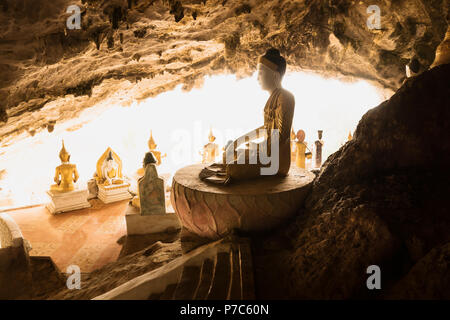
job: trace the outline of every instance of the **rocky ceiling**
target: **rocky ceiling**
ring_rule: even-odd
[[[40,130],[52,130],[55,123],[76,117],[80,111],[112,96],[123,105],[161,93],[182,84],[186,90],[202,84],[203,76],[230,72],[242,76],[250,75],[256,68],[257,57],[270,46],[278,47],[286,58],[291,69],[314,70],[328,76],[340,75],[368,79],[384,88],[397,90],[405,78],[405,66],[412,57],[418,57],[424,70],[432,63],[437,45],[441,42],[447,29],[448,0],[372,0],[368,1],[334,0],[83,0],[0,0],[0,119],[4,122],[0,127],[0,145],[7,145],[14,136],[34,133]],[[65,23],[72,14],[65,12],[70,5],[77,5],[81,10],[81,29],[68,30]],[[381,10],[381,29],[368,30],[367,21],[371,14],[366,11],[370,5],[377,5]]]

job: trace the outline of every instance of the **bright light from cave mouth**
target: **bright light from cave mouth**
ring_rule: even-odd
[[[60,164],[58,155],[61,148],[61,139],[65,140],[65,145],[71,156],[71,162],[76,164],[80,175],[79,185],[84,186],[93,175],[97,160],[109,145],[122,158],[125,175],[131,178],[142,165],[142,160],[148,149],[147,143],[151,129],[159,151],[167,154],[158,170],[160,174],[171,173],[186,165],[200,162],[202,146],[208,142],[208,134],[211,126],[221,148],[228,141],[263,124],[263,110],[269,94],[260,90],[256,73],[251,77],[237,81],[234,75],[216,76],[205,79],[204,87],[183,93],[180,86],[174,90],[126,107],[115,105],[113,100],[85,110],[79,118],[57,125],[53,133],[41,132],[32,137],[28,137],[0,150],[2,157],[0,172],[5,168],[6,172],[0,182],[0,207],[30,205],[47,201],[46,191],[53,182],[54,168]],[[380,91],[364,80],[350,83],[332,79],[325,79],[315,74],[291,73],[285,76],[283,86],[294,94],[296,100],[293,130],[303,129],[306,133],[306,141],[311,149],[318,137],[317,130],[323,130],[323,161],[346,142],[349,132],[353,133],[363,114],[383,101]]]

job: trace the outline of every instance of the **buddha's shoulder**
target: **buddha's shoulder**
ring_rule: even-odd
[[[58,166],[56,167],[59,168],[64,168],[71,167],[74,165],[70,163],[63,163]]]
[[[293,94],[289,91],[283,88],[281,88],[280,91],[279,99],[285,103],[294,104],[295,104],[295,98]]]

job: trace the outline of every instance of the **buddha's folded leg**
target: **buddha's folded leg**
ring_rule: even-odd
[[[261,177],[261,168],[265,166],[264,165],[258,164],[240,164],[235,163],[231,164],[227,164],[227,176],[231,178],[233,180],[248,180],[257,178]]]

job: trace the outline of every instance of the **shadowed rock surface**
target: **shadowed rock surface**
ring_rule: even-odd
[[[391,99],[366,113],[360,121],[353,139],[328,158],[315,182],[304,211],[300,213],[293,227],[280,231],[278,236],[266,238],[264,243],[256,246],[259,253],[255,263],[257,270],[256,281],[260,297],[281,298],[332,299],[355,298],[450,298],[447,273],[449,264],[447,248],[450,241],[450,218],[447,198],[450,190],[448,165],[450,158],[450,123],[446,119],[450,119],[450,98],[448,94],[448,84],[450,80],[450,65],[443,65],[409,80]],[[371,265],[379,265],[382,272],[382,290],[371,292],[366,288],[366,268]]]
[[[371,80],[384,88],[396,90],[405,78],[405,66],[412,57],[417,57],[424,71],[432,63],[436,47],[444,36],[447,26],[448,0],[386,1],[379,3],[381,14],[381,30],[367,28],[369,3],[346,0],[340,1],[320,0],[312,1],[248,0],[188,0],[184,1],[164,0],[88,0],[78,1],[60,0],[49,2],[45,0],[1,0],[0,5],[0,119],[8,123],[0,125],[0,144],[5,145],[16,135],[48,129],[52,131],[56,123],[76,117],[84,109],[104,100],[113,93],[123,98],[115,102],[124,106],[171,89],[182,83],[187,91],[195,86],[201,86],[205,75],[231,72],[245,77],[256,70],[257,57],[271,46],[278,47],[292,69],[314,70],[328,76],[350,76]],[[69,5],[78,5],[81,10],[81,29],[67,30],[66,21],[72,14],[66,12]]]

